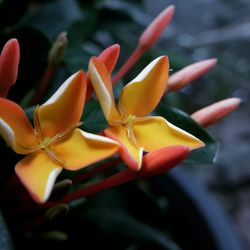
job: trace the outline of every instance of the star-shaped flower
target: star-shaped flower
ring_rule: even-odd
[[[48,199],[54,184],[56,178],[62,170],[64,168],[68,170],[77,170],[112,155],[117,151],[118,147],[117,143],[105,137],[92,134],[83,131],[77,128],[80,124],[80,121],[85,100],[86,88],[86,78],[83,71],[79,71],[66,80],[53,96],[46,102],[42,105],[36,108],[34,114],[34,129],[22,108],[17,104],[4,98],[0,98],[0,133],[9,145],[16,153],[23,154],[27,154],[27,156],[16,164],[15,170],[21,181],[28,190],[33,198],[40,203],[44,202]]]
[[[169,65],[167,56],[162,56],[153,61],[133,80],[123,88],[118,101],[118,106],[116,106],[112,89],[112,84],[109,73],[105,66],[99,58],[93,57],[90,62],[89,69],[93,86],[109,126],[104,132],[107,137],[111,138],[120,143],[120,155],[129,167],[134,170],[139,170],[142,162],[143,150],[148,152],[165,147],[175,145],[179,145],[188,146],[191,150],[205,145],[203,142],[185,131],[173,125],[162,117],[156,116],[145,116],[153,111],[159,102],[165,91],[168,78]]]

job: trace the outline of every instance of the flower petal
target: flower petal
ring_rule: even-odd
[[[107,128],[104,132],[106,136],[118,142],[120,145],[119,153],[124,161],[128,166],[131,170],[135,170],[136,171],[140,170],[142,162],[143,151],[142,147],[137,148],[129,138],[128,139],[127,133],[125,128],[121,126],[115,126],[117,127],[111,127]]]
[[[91,75],[91,81],[96,94],[98,98],[104,114],[107,120],[110,124],[113,124],[113,121],[119,120],[120,116],[116,108],[115,102],[112,89],[112,84],[109,73],[107,69],[103,63],[99,58],[93,57],[90,61],[89,67],[89,71]]]
[[[61,172],[62,168],[54,163],[48,156],[45,151],[41,150],[27,156],[16,165],[15,168],[16,173],[23,184],[27,189],[30,193],[32,197],[36,202],[41,203],[46,202],[49,197],[53,187],[56,179],[60,172]]]
[[[38,140],[35,134],[32,126],[23,110],[20,106],[13,102],[4,98],[0,98],[0,133],[3,137],[9,146],[17,153],[26,154],[32,151],[31,148],[38,144]]]
[[[117,44],[115,44],[107,48],[100,54],[99,54],[98,58],[103,62],[107,69],[110,74],[111,74],[116,64],[117,60],[119,56],[120,50],[120,46]],[[88,86],[86,96],[86,101],[89,99],[93,92],[93,88],[91,83],[90,82],[90,76],[89,72],[87,72],[87,76]]]
[[[49,100],[39,107],[38,112],[39,119],[42,133],[44,137],[51,137],[58,133],[70,128],[76,126],[79,121],[81,117],[84,104],[85,100],[86,88],[86,79],[85,75],[83,71],[80,71],[68,78],[61,86]]]
[[[137,77],[124,87],[120,96],[118,106],[121,111],[126,113],[127,115],[144,116],[153,111],[159,102],[165,90],[168,77],[169,65],[167,57],[163,56],[157,58],[148,65]]]
[[[149,117],[143,121],[138,121],[134,122],[133,126],[136,139],[140,145],[144,146],[144,150],[149,152],[155,150],[165,147],[169,146],[178,145],[186,146],[192,149],[198,148],[204,146],[204,143],[197,138],[183,130],[177,127],[170,123],[162,117]]]
[[[52,149],[55,153],[57,157],[65,163],[64,168],[71,170],[77,170],[84,167],[108,157],[112,155],[117,152],[119,145],[115,142],[105,137],[85,132],[77,128],[71,135],[70,137],[65,140],[54,145]]]

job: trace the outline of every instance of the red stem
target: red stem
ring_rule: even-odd
[[[82,181],[90,177],[95,175],[100,172],[105,170],[113,166],[122,162],[121,158],[117,158],[107,162],[106,162],[99,166],[93,169],[83,173],[77,176],[72,179],[72,182],[75,183]]]
[[[138,60],[145,52],[146,50],[145,48],[139,45],[128,59],[125,63],[116,74],[112,79],[112,82],[114,86],[130,69]]]
[[[41,81],[37,91],[35,95],[32,100],[32,104],[36,104],[39,103],[39,102],[43,96],[48,86],[51,79],[55,72],[55,68],[50,65],[48,65]]]

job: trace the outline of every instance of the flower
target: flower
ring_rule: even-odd
[[[0,57],[0,97],[6,97],[8,93],[9,89],[16,81],[18,72],[18,68],[20,57],[20,50],[18,40],[13,38],[13,39],[8,40],[3,49],[2,50]]]
[[[118,106],[116,107],[112,89],[112,85],[110,76],[105,66],[100,59],[93,57],[90,61],[89,69],[93,86],[109,126],[104,132],[107,137],[111,138],[120,143],[120,152],[121,156],[127,165],[133,170],[137,170],[141,169],[143,150],[148,152],[165,147],[176,145],[188,146],[190,149],[199,148],[205,144],[195,137],[170,123],[162,117],[156,116],[145,116],[152,112],[159,102],[165,90],[168,77],[169,66],[167,56],[162,56],[153,61],[133,80],[123,88],[119,98]]]
[[[117,143],[107,138],[85,132],[77,128],[80,124],[80,120],[85,100],[86,88],[86,77],[82,70],[67,79],[57,91],[47,102],[42,105],[37,107],[34,112],[34,129],[21,107],[17,104],[4,98],[0,98],[0,133],[12,149],[17,153],[28,155],[16,164],[15,169],[16,173],[21,181],[28,190],[36,202],[43,203],[48,199],[56,178],[62,170],[64,168],[68,170],[77,170],[111,155],[117,151],[118,147]]]

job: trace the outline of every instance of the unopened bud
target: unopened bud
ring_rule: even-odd
[[[50,65],[54,67],[58,65],[62,60],[64,55],[64,52],[68,42],[67,35],[67,33],[65,32],[63,32],[59,34],[56,40],[50,50],[49,55],[48,61]]]
[[[167,147],[156,150],[149,153],[144,156],[141,170],[138,173],[138,178],[147,178],[155,175],[159,175],[164,173],[168,171],[179,164],[181,162],[187,157],[190,151],[191,150],[187,147],[183,146],[170,146],[172,147]]]
[[[5,45],[3,49],[2,50],[0,57],[0,97],[6,97],[8,93],[9,89],[16,81],[18,73],[18,67],[20,59],[20,51],[19,44],[17,39],[10,39]]]
[[[169,6],[158,15],[153,21],[145,30],[140,37],[139,41],[139,45],[144,48],[147,49],[153,46],[158,40],[160,36],[163,31],[167,26],[171,20],[175,10],[175,6],[171,5],[172,6]]]
[[[202,109],[197,111],[191,115],[192,118],[203,127],[207,127],[215,123],[233,111],[238,107],[241,102],[242,101],[238,98],[229,98],[215,103]]]
[[[217,62],[217,59],[212,58],[214,59],[209,59],[195,63],[192,64],[187,66],[181,70],[171,75],[168,80],[167,87],[166,91],[175,91],[183,87],[188,84],[192,81],[198,78],[204,74],[215,66]]]

